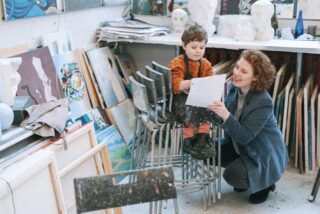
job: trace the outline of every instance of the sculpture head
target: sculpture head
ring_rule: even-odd
[[[252,22],[255,28],[262,28],[271,27],[271,18],[274,12],[274,7],[272,3],[268,0],[257,0],[251,7],[251,12]]]
[[[181,9],[175,9],[172,13],[172,21],[174,33],[176,33],[180,34],[184,31],[186,23],[187,23],[188,17],[187,12],[185,10]]]

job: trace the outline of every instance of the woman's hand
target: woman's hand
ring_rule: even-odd
[[[213,104],[209,105],[208,108],[212,111],[214,112],[223,119],[224,123],[227,120],[230,114],[230,113],[225,106],[223,102],[221,102],[215,101],[217,102],[213,102]]]
[[[191,86],[191,80],[184,80],[180,82],[179,89],[181,91],[189,89]]]

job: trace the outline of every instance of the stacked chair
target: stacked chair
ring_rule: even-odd
[[[137,117],[136,132],[135,140],[131,148],[133,164],[134,169],[138,169],[152,167],[171,166],[175,168],[175,184],[178,195],[199,191],[203,191],[203,200],[204,210],[211,206],[216,202],[216,197],[220,198],[220,187],[221,183],[220,178],[220,144],[218,144],[217,156],[203,160],[198,160],[183,152],[181,148],[182,138],[182,125],[177,122],[174,115],[171,111],[172,101],[172,83],[170,70],[166,67],[154,61],[149,66],[145,66],[145,72],[136,71],[136,80],[132,75],[129,79],[131,85],[133,101]],[[212,125],[212,138],[216,138],[220,130]],[[216,158],[218,159],[218,163],[216,167]]]

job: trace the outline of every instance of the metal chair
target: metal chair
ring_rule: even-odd
[[[150,202],[149,213],[161,213],[162,207],[162,200],[173,199],[175,213],[178,214],[179,212],[176,189],[174,183],[174,177],[172,167],[168,166],[163,167],[153,168],[147,168],[136,170],[131,170],[98,176],[79,178],[74,179],[74,184],[76,201],[77,213],[100,210],[110,208],[120,207],[128,205],[132,205],[141,203]],[[129,176],[135,178],[128,182],[115,185],[114,180],[116,176]]]
[[[315,181],[313,186],[309,200],[311,202],[313,202],[316,198],[320,185],[320,168],[319,168]]]

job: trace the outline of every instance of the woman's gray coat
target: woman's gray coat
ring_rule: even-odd
[[[252,193],[254,193],[270,186],[279,180],[285,169],[288,162],[287,152],[283,136],[279,128],[278,128],[276,119],[274,115],[272,99],[267,91],[265,90],[261,92],[253,92],[249,91],[245,99],[244,105],[238,121],[233,115],[237,107],[238,89],[232,85],[225,102],[226,107],[231,113],[229,117],[224,124],[221,125],[225,132],[225,143],[232,143],[231,137],[239,144],[240,155],[245,163],[248,173],[249,182]]]

